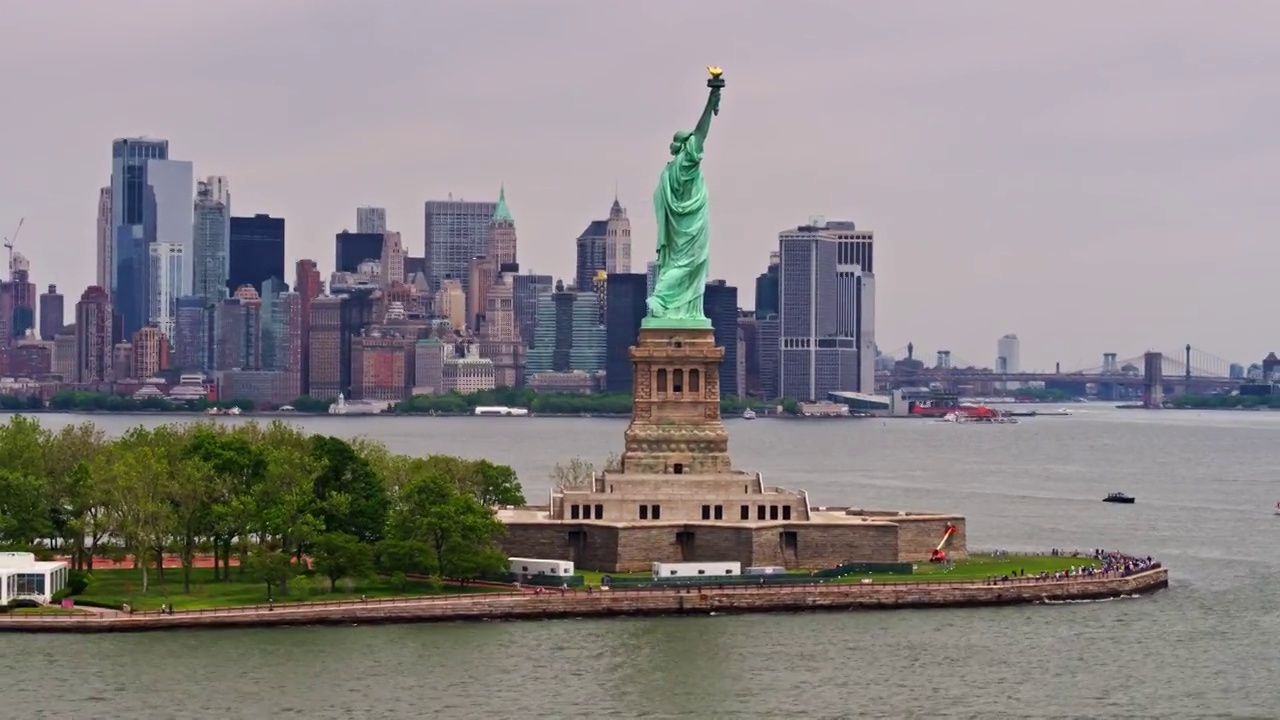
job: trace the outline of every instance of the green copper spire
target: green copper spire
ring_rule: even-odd
[[[501,184],[499,197],[491,222],[515,222],[508,208],[505,198],[505,184]]]

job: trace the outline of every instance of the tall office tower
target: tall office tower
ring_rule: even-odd
[[[1003,336],[998,340],[995,373],[1014,374],[1021,372],[1020,361],[1020,341],[1016,334],[1009,333]]]
[[[815,220],[809,224],[779,233],[780,253],[779,287],[780,309],[780,396],[805,401],[824,400],[831,391],[874,392],[874,277],[871,271],[872,255],[872,232],[857,230],[852,222]]]
[[[759,325],[754,311],[740,311],[738,320],[740,340],[738,361],[741,368],[740,385],[744,397],[761,397],[759,358]]]
[[[35,327],[36,287],[30,280],[30,263],[22,253],[13,253],[10,268],[10,280],[7,285],[9,296],[9,310],[7,314],[9,322],[9,333],[5,340],[5,347],[13,346],[10,338],[20,338],[25,336],[28,330]]]
[[[646,297],[652,294],[656,281],[658,269],[658,265],[656,261],[650,261],[646,263]]]
[[[285,349],[282,344],[287,341],[284,319],[279,301],[280,295],[288,291],[288,287],[281,279],[272,277],[264,281],[260,299],[261,336],[262,334],[261,367],[265,370],[283,370],[286,357]]]
[[[499,273],[502,266],[517,263],[517,237],[515,223],[505,200],[505,185],[500,190],[498,202],[488,226],[488,256],[492,261],[494,277]]]
[[[39,318],[40,336],[42,340],[52,341],[64,322],[64,297],[57,290],[56,285],[50,284],[47,291],[39,296]]]
[[[297,292],[281,292],[277,299],[273,319],[278,325],[273,331],[277,345],[276,356],[278,367],[286,373],[286,386],[292,397],[302,396],[302,371],[303,367],[302,346],[302,296]]]
[[[387,232],[386,208],[363,206],[356,209],[356,233],[381,234]]]
[[[231,298],[223,301],[217,308],[215,320],[215,370],[261,370],[262,350],[261,298],[252,286],[245,285],[237,289]]]
[[[170,349],[169,340],[159,328],[154,326],[147,326],[136,331],[132,338],[133,359],[132,372],[127,376],[140,380],[157,376],[160,372],[169,368],[170,356]]]
[[[216,305],[227,297],[230,272],[230,196],[226,177],[210,176],[197,183],[193,210],[194,220],[191,265],[193,270],[192,295],[204,298],[207,307]]]
[[[206,371],[210,369],[209,355],[210,345],[210,312],[204,298],[199,296],[185,296],[177,299],[171,353],[171,361],[174,367],[189,373]]]
[[[52,368],[53,373],[59,375],[64,383],[71,383],[76,382],[77,374],[77,346],[76,327],[73,323],[59,329],[55,335],[53,343],[54,349]]]
[[[513,277],[513,296],[515,316],[521,338],[527,348],[532,343],[537,325],[537,307],[539,295],[552,292],[555,280],[549,275],[540,275],[539,274],[518,274]]]
[[[110,375],[113,343],[112,312],[109,295],[105,289],[98,286],[91,286],[85,290],[76,306],[76,348],[75,383],[98,383],[106,381]]]
[[[598,298],[595,292],[577,292],[565,289],[562,283],[557,283],[556,291],[538,296],[538,323],[533,344],[527,353],[526,372],[530,374],[580,370],[589,373],[606,370],[607,338],[605,326],[600,323]]]
[[[112,190],[110,186],[100,188],[98,204],[97,225],[96,284],[102,288],[111,288],[114,274],[114,257],[112,207]]]
[[[151,295],[148,310],[149,323],[159,328],[166,338],[173,338],[178,298],[190,295],[191,291],[185,275],[187,265],[182,244],[168,242],[156,242],[149,246],[150,269],[149,286]]]
[[[353,233],[345,230],[335,235],[335,272],[355,273],[359,271],[360,264],[366,261],[380,261],[385,240],[384,233]]]
[[[113,306],[119,314],[123,335],[130,338],[137,329],[148,324],[152,297],[150,263],[150,245],[160,242],[180,245],[185,263],[190,259],[193,241],[193,178],[191,162],[169,160],[168,141],[143,138],[123,138],[114,141],[111,198],[114,267],[111,294]],[[189,282],[191,272],[182,272],[183,282]]]
[[[265,280],[270,278],[285,279],[285,219],[272,217],[265,214],[257,214],[252,217],[232,217],[230,221],[229,268],[228,289],[234,291],[246,285],[251,286],[261,294]]]
[[[339,394],[345,392],[349,383],[349,366],[344,368],[343,304],[347,297],[343,295],[315,297],[311,302],[310,335],[310,359],[308,368],[309,376],[307,383],[309,396],[318,399],[336,399]],[[346,337],[345,342],[349,349],[350,338]]]
[[[311,302],[322,294],[322,284],[316,263],[310,259],[303,259],[296,262],[294,291],[298,293],[300,306],[298,311],[299,315],[301,353],[300,380],[301,388],[300,395],[308,395],[310,344]]]
[[[481,357],[491,360],[494,367],[496,387],[517,387],[523,384],[525,359],[524,345],[519,334],[519,327],[515,317],[514,288],[513,281],[515,274],[511,271],[519,266],[509,263],[503,266],[507,271],[501,273],[486,293],[486,303],[482,314],[485,321],[480,329],[479,349]]]
[[[739,396],[742,391],[737,380],[738,362],[738,290],[723,280],[712,280],[706,284],[703,302],[705,316],[711,320],[716,344],[724,349],[724,355],[719,369],[720,391],[721,397]]]
[[[497,209],[497,202],[481,202],[449,199],[441,201],[426,201],[425,206],[425,253],[428,285],[434,290],[439,288],[443,279],[449,277],[459,280],[465,293],[469,289],[468,264],[472,258],[488,254],[489,226]]]
[[[615,195],[606,224],[606,242],[605,265],[604,270],[608,273],[631,273],[631,226],[626,212]]]
[[[407,256],[399,232],[384,232],[380,260],[380,270],[381,286],[388,287],[395,283],[403,283],[405,279],[405,263]]]
[[[765,318],[757,318],[757,353],[756,360],[759,370],[759,397],[767,399],[782,399],[780,391],[781,381],[780,377],[781,347],[780,331],[781,327],[779,316],[771,315]]]
[[[413,357],[416,338],[407,338],[401,335],[384,334],[376,329],[366,335],[351,340],[351,388],[353,398],[364,400],[401,401],[409,395],[413,382]]]
[[[446,318],[455,332],[460,332],[469,325],[466,321],[467,307],[467,301],[465,293],[459,280],[452,278],[444,278],[435,294],[434,303],[436,317]]]
[[[767,270],[756,278],[755,285],[755,315],[757,319],[764,319],[779,312],[779,282],[780,254],[776,251],[769,253],[769,264]]]
[[[129,342],[118,342],[111,347],[110,359],[107,382],[115,382],[130,379],[133,369],[133,345]]]
[[[607,275],[606,288],[606,366],[605,389],[609,392],[633,392],[634,370],[629,348],[637,344],[640,325],[646,313],[647,279],[645,274],[615,273]]]
[[[614,273],[630,273],[631,251],[630,223],[625,211],[616,197],[606,219],[592,221],[576,240],[576,264],[575,285],[579,291],[589,291],[597,272]]]
[[[475,331],[479,330],[487,305],[487,297],[496,275],[497,271],[491,256],[479,256],[472,259],[468,265],[468,277],[466,301],[466,319],[468,327]]]

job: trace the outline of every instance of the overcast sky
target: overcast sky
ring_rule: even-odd
[[[914,341],[919,355],[949,347],[957,358],[991,366],[1000,334],[1020,335],[1024,367],[1097,367],[1105,350],[1127,357],[1189,343],[1229,359],[1251,363],[1275,347],[1276,228],[1280,225],[1280,5],[1269,2],[857,2],[853,0],[731,0],[607,2],[596,0],[359,0],[4,0],[0,5],[0,233],[27,217],[17,248],[31,260],[33,280],[76,296],[93,279],[96,194],[109,181],[111,139],[142,134],[171,140],[171,158],[194,161],[196,175],[228,175],[236,214],[270,213],[287,219],[287,261],[310,256],[331,272],[334,232],[354,227],[356,205],[381,205],[415,256],[423,252],[423,201],[448,196],[492,200],[503,181],[518,228],[522,268],[571,277],[575,238],[591,219],[605,217],[616,187],[633,220],[635,270],[654,255],[652,193],[673,131],[693,126],[705,97],[705,64],[723,65],[728,85],[703,164],[712,200],[712,274],[736,284],[747,308],[778,231],[817,215],[850,220],[877,233],[877,344],[891,353]]]

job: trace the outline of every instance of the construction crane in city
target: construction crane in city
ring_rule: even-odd
[[[14,271],[13,261],[14,247],[24,223],[25,218],[20,218],[14,231],[10,236],[4,238],[3,247],[7,250],[8,258],[8,266],[11,279]]]

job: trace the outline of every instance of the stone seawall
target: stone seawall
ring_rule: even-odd
[[[255,608],[180,612],[170,615],[144,613],[109,616],[0,616],[0,631],[33,632],[114,632],[192,628],[532,619],[653,615],[788,612],[811,610],[840,610],[986,606],[1103,599],[1153,592],[1168,587],[1167,568],[1158,568],[1126,577],[1059,580],[1031,579],[1003,584],[887,582],[793,586],[750,586],[593,592],[510,593],[380,601],[283,605],[273,609]]]

